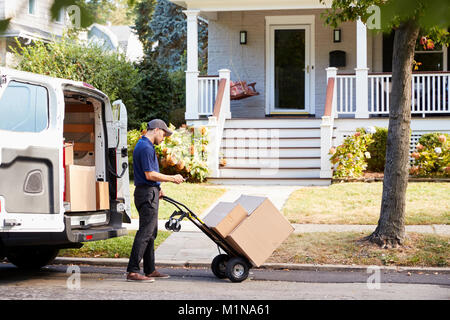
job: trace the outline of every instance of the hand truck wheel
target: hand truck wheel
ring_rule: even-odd
[[[226,276],[233,282],[241,282],[247,279],[247,278],[249,274],[249,269],[250,269],[248,261],[246,259],[239,257],[233,257],[228,260],[226,266]]]
[[[180,221],[176,221],[176,223],[171,227],[174,229],[171,229],[175,232],[179,232],[181,229],[181,225]]]
[[[226,267],[228,259],[229,261],[229,256],[226,254],[218,254],[212,261],[211,265],[211,269],[213,273],[217,278],[222,279],[227,278],[226,271]]]

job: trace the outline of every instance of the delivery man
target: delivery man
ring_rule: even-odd
[[[182,183],[185,179],[180,175],[164,175],[159,172],[159,165],[154,146],[160,144],[164,138],[172,134],[165,122],[159,119],[155,119],[148,122],[147,128],[147,132],[138,142],[133,152],[133,158],[134,180],[135,187],[134,198],[136,207],[139,213],[139,228],[135,237],[127,269],[127,281],[149,282],[153,282],[155,278],[166,278],[170,277],[155,270],[154,241],[157,235],[158,223],[158,215],[159,199],[164,195],[160,187],[160,182],[172,182],[178,184]],[[140,274],[140,269],[139,265],[142,258],[145,276]]]

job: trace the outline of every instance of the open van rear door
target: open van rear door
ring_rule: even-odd
[[[0,207],[0,231],[40,232],[47,231],[63,231],[64,225],[61,217],[62,209],[61,192],[62,158],[62,127],[58,121],[62,116],[60,105],[63,99],[54,88],[52,79],[38,75],[1,68],[0,73]]]
[[[121,175],[121,177],[117,179],[117,200],[123,200],[124,209],[125,213],[123,222],[130,223],[131,221],[131,208],[130,195],[129,178],[127,140],[127,112],[126,107],[120,99],[112,103],[112,110],[113,118],[112,127],[117,133],[118,143],[117,141],[116,156],[116,166],[117,170]]]

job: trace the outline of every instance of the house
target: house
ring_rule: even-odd
[[[61,37],[66,24],[64,11],[62,9],[57,19],[52,21],[50,12],[50,8],[54,0],[0,0],[0,20],[11,19],[8,27],[6,31],[0,33],[0,66],[10,66],[14,65],[13,54],[10,49],[10,46],[15,47],[15,37],[25,45],[30,43],[34,40],[52,41],[55,38]]]
[[[89,27],[88,34],[88,39],[91,41],[96,41],[103,44],[108,49],[113,51],[117,50],[125,55],[128,60],[134,62],[141,60],[144,56],[142,43],[140,42],[138,37],[131,27],[124,25],[116,26],[106,25],[100,25],[96,23]]]
[[[328,185],[331,181],[332,171],[328,154],[330,147],[339,145],[346,136],[352,134],[356,128],[372,126],[388,127],[389,93],[391,86],[392,36],[374,32],[360,21],[343,23],[337,30],[325,25],[321,15],[332,0],[325,5],[316,0],[170,0],[185,8],[187,23],[186,118],[188,125],[206,126],[210,129],[209,166],[212,173],[210,180],[217,183],[262,184]],[[437,47],[430,51],[417,52],[416,59],[424,64],[413,75],[411,142],[412,149],[422,134],[435,131],[450,132],[449,80],[449,57],[446,47]],[[208,76],[198,76],[197,23],[199,16],[209,21],[208,38]],[[257,95],[239,100],[230,100],[230,81],[256,82]]]

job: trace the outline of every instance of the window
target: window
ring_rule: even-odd
[[[428,47],[427,43],[423,43],[428,40],[420,35],[416,43],[414,59],[417,63],[421,63],[417,67],[417,71],[444,71],[444,51],[443,46],[439,44],[435,44],[432,40],[428,39],[431,43],[431,47]]]
[[[56,22],[60,23],[64,23],[65,17],[65,9],[63,8],[61,8],[58,13],[56,20]]]
[[[445,71],[449,69],[449,60],[448,49],[444,46],[435,43],[430,47],[421,42],[424,32],[420,32],[416,43],[414,60],[418,63],[416,72],[425,71]],[[389,34],[383,34],[383,72],[392,72],[392,61],[394,37],[394,30]]]
[[[48,94],[47,89],[41,86],[11,81],[5,90],[0,100],[0,130],[7,130],[21,132],[40,132],[47,128],[48,122]]]
[[[28,12],[29,14],[34,15],[36,12],[36,0],[28,0]]]

